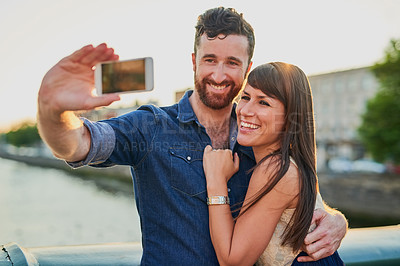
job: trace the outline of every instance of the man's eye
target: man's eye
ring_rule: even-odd
[[[205,62],[212,63],[216,60],[213,59],[205,59]]]
[[[238,63],[234,61],[230,61],[229,64],[233,66],[238,66],[239,64]]]

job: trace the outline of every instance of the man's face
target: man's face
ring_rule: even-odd
[[[214,39],[210,39],[204,34],[201,38],[199,46],[197,48],[197,55],[192,54],[193,68],[195,75],[195,88],[202,102],[208,107],[214,109],[221,109],[230,105],[241,89],[245,76],[248,70],[248,60],[249,58],[247,50],[248,46],[248,41],[245,36],[235,35],[227,35],[229,36],[220,35]]]

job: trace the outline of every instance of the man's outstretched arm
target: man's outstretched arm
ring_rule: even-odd
[[[37,119],[39,132],[42,138],[51,149],[56,157],[72,162],[82,160],[87,156],[90,148],[90,134],[79,118],[75,115],[74,111],[85,110],[90,110],[102,106],[106,106],[119,99],[119,95],[113,94],[99,96],[93,95],[94,85],[94,66],[99,62],[119,59],[112,48],[108,48],[105,44],[101,44],[95,48],[91,45],[86,46],[64,58],[48,71],[43,80],[39,91]]]

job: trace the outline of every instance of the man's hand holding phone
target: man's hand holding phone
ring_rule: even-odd
[[[85,46],[72,54],[64,58],[60,61],[52,68],[48,72],[43,79],[39,92],[39,108],[46,109],[46,111],[58,115],[66,111],[88,110],[102,106],[106,106],[121,98],[116,94],[107,94],[100,96],[94,95],[94,66],[99,63],[105,61],[111,61],[118,60],[119,56],[115,54],[113,49],[108,47],[104,43],[94,47],[91,45]]]
[[[89,151],[91,142],[89,130],[83,125],[83,121],[76,115],[74,111],[89,110],[99,107],[108,105],[120,99],[119,93],[100,93],[96,95],[95,86],[95,66],[102,62],[118,61],[119,57],[115,52],[105,44],[101,44],[96,47],[89,45],[82,48],[70,55],[64,58],[48,71],[43,80],[39,91],[37,119],[39,132],[42,138],[49,146],[56,157],[69,161],[76,161],[83,160],[87,155]],[[129,83],[124,80],[124,86]],[[133,79],[128,76],[128,81]],[[105,73],[115,73],[113,71]],[[134,77],[138,77],[135,73]]]
[[[89,130],[83,125],[83,120],[76,116],[74,111],[83,110],[89,110],[97,107],[109,105],[120,98],[117,94],[109,94],[100,96],[96,96],[94,92],[94,66],[98,63],[103,61],[118,60],[119,56],[115,54],[113,48],[108,48],[106,44],[101,44],[95,48],[91,45],[86,46],[59,61],[54,67],[49,70],[43,79],[39,92],[38,99],[38,104],[37,121],[39,132],[42,138],[49,146],[56,157],[69,161],[76,161],[83,160],[87,155],[89,151],[91,142]]]

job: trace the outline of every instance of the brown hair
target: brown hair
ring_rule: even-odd
[[[249,64],[254,53],[255,41],[254,31],[252,27],[243,17],[242,13],[239,14],[235,9],[231,8],[218,7],[206,11],[198,17],[197,25],[195,26],[196,30],[194,48],[194,53],[197,54],[197,48],[200,43],[201,35],[206,34],[209,39],[213,39],[222,34],[226,36],[229,35],[242,35],[247,37],[248,41],[248,46]]]
[[[310,226],[315,206],[316,196],[318,185],[316,170],[316,151],[313,108],[312,94],[308,79],[302,70],[296,66],[290,64],[279,62],[274,62],[262,65],[252,70],[248,77],[248,84],[254,88],[259,89],[268,96],[276,99],[283,103],[285,110],[285,122],[281,136],[281,142],[280,149],[262,159],[255,167],[257,167],[269,157],[278,165],[274,172],[270,182],[260,189],[259,193],[248,203],[242,207],[246,207],[240,215],[259,200],[273,188],[288,171],[290,164],[290,157],[292,157],[298,166],[300,192],[296,209],[290,221],[283,234],[282,244],[292,246],[294,251],[299,250],[302,244]]]

